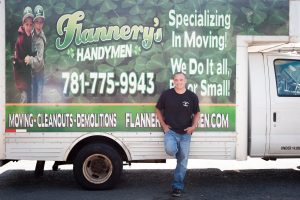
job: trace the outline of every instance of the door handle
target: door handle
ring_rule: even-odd
[[[273,114],[273,122],[276,122],[277,119],[277,115],[275,111]]]

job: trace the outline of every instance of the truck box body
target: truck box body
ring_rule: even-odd
[[[245,160],[247,156],[258,157],[300,157],[300,134],[296,127],[300,112],[300,85],[299,28],[296,27],[300,4],[298,0],[262,1],[257,0],[249,1],[238,0],[232,1],[142,1],[138,0],[110,1],[42,1],[17,1],[7,0],[0,2],[0,24],[3,28],[0,32],[0,62],[1,66],[0,93],[1,112],[0,161],[19,160],[59,161],[74,164],[75,176],[82,186],[89,189],[103,189],[111,187],[115,181],[110,181],[111,176],[117,177],[123,161],[132,162],[151,160],[161,160],[169,158],[164,151],[163,133],[155,113],[156,102],[163,91],[172,87],[172,74],[181,71],[188,76],[187,88],[197,94],[200,100],[201,115],[197,129],[192,138],[190,158],[197,159],[228,159]],[[43,6],[45,19],[43,29],[45,36],[43,86],[42,99],[38,101],[20,102],[20,90],[16,88],[16,80],[14,76],[15,46],[18,35],[17,31],[22,24],[23,11],[26,6],[32,7],[33,12],[37,5]],[[93,171],[88,163],[100,161],[104,162],[111,171],[100,182],[92,176],[86,175]],[[36,46],[32,45],[32,58],[37,56]],[[34,77],[33,65],[27,65],[32,71],[32,81]],[[119,169],[116,175],[114,169]]]

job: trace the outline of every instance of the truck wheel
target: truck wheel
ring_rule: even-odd
[[[123,163],[121,158],[117,151],[109,145],[99,143],[97,144],[91,144],[87,146],[80,150],[75,159],[73,164],[74,164],[73,172],[76,180],[83,188],[90,190],[100,190],[109,189],[113,188],[118,181],[121,175],[123,167]]]

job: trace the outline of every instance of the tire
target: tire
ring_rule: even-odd
[[[105,144],[98,143],[96,144],[89,144],[79,151],[74,161],[74,165],[73,170],[74,176],[79,185],[85,189],[90,190],[101,190],[112,189],[116,184],[119,180],[122,173],[123,165],[122,159],[119,154],[115,149],[110,146]]]

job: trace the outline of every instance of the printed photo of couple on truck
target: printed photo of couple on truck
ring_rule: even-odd
[[[13,73],[15,84],[18,94],[19,103],[34,103],[43,102],[44,72],[45,64],[44,60],[44,55],[46,43],[46,39],[45,35],[43,31],[43,27],[45,19],[44,10],[41,5],[36,5],[33,10],[30,6],[25,7],[23,12],[22,25],[18,29],[18,36],[15,45],[14,55],[13,62]]]

